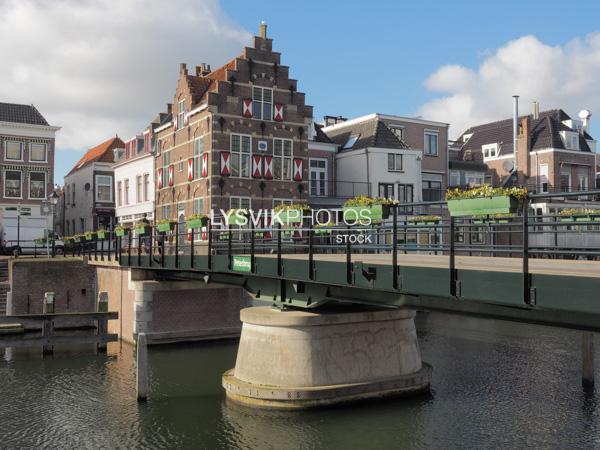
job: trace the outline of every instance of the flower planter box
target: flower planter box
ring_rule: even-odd
[[[107,232],[103,230],[101,231],[97,231],[97,235],[98,239],[106,239],[107,237]]]
[[[135,228],[135,230],[139,237],[140,236],[145,236],[149,234],[150,234],[151,228],[149,225],[137,225]]]
[[[343,216],[345,221],[352,223],[358,221],[358,220],[365,221],[369,219],[373,222],[379,222],[385,219],[388,219],[390,215],[390,206],[378,204],[377,205],[363,206],[357,206],[343,207]]]
[[[187,220],[186,223],[187,228],[194,229],[200,228],[205,226],[208,224],[208,220],[207,216],[202,218],[196,218]]]
[[[454,199],[447,202],[450,215],[455,217],[466,216],[488,215],[501,214],[513,214],[517,212],[519,205],[519,201],[516,197],[506,196],[495,196],[491,197],[483,197],[463,199]]]
[[[116,236],[121,237],[123,237],[129,234],[129,229],[127,228],[120,229],[116,228],[115,231]]]
[[[166,223],[161,223],[157,224],[157,227],[158,231],[163,233],[171,231],[175,228],[175,223],[173,222],[164,222]]]
[[[229,234],[228,232],[224,232],[219,234],[218,239],[220,241],[225,241],[229,239]]]
[[[94,232],[88,232],[90,233],[85,233],[85,240],[88,241],[92,241],[96,240],[97,234]]]
[[[232,211],[228,218],[228,222],[229,226],[234,225],[238,225],[242,226],[247,225],[249,220],[247,217],[247,211],[243,210],[244,211],[243,213],[239,213],[240,210],[232,210]],[[240,214],[240,216],[237,215]]]
[[[598,216],[592,216],[592,220],[595,221],[600,221],[600,215],[596,215]]]
[[[573,222],[575,221],[574,217],[570,216],[566,216],[564,217],[560,217],[560,221],[563,222]]]
[[[315,234],[325,235],[329,235],[333,231],[332,229],[324,228],[315,228],[314,231]]]
[[[303,219],[303,216],[310,214],[310,210],[292,209],[286,209],[288,210],[279,211],[276,213],[280,219],[283,224],[291,224],[302,223]]]
[[[575,216],[575,221],[580,222],[587,222],[591,221],[591,218],[588,216]]]

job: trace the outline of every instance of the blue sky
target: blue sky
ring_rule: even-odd
[[[528,55],[522,55],[528,48],[569,53],[575,39],[585,41],[586,36],[600,31],[600,6],[594,2],[568,4],[549,1],[439,1],[417,2],[347,0],[334,2],[319,1],[287,2],[280,0],[224,0],[214,6],[218,12],[215,24],[226,23],[229,30],[240,29],[242,42],[256,32],[260,20],[266,20],[276,50],[282,52],[282,63],[291,66],[291,76],[299,80],[299,89],[307,93],[307,102],[315,107],[315,118],[320,120],[324,114],[339,114],[349,117],[375,112],[412,116],[427,113],[452,124],[456,136],[460,128],[478,121],[501,118],[510,113],[512,89],[529,85],[521,83],[503,85],[500,96],[488,101],[485,96],[496,88],[487,81],[480,83],[474,101],[486,106],[465,112],[455,105],[445,109],[431,102],[465,89],[464,84],[472,81],[471,74],[457,80],[442,73],[430,83],[425,82],[445,65],[459,65],[462,72],[474,71],[476,80],[481,68],[498,62],[502,57],[498,50],[508,46],[514,54],[520,54],[527,65]],[[576,89],[574,94],[556,94],[549,88],[535,93],[543,98],[529,98],[525,92],[522,112],[529,112],[531,99],[540,100],[542,109],[566,105],[572,115],[585,106],[598,114],[592,118],[592,132],[600,134],[600,96],[597,89],[592,96]],[[177,67],[169,67],[168,76],[155,90],[161,90],[160,99],[147,108],[136,111],[128,120],[141,129],[169,99],[175,85]],[[189,67],[202,61],[210,62],[214,67],[240,52],[237,41],[219,54],[212,54],[208,60],[203,57],[207,42],[199,42],[185,54]],[[62,182],[62,177],[85,150],[79,139],[76,146],[63,144],[59,134],[55,181]],[[128,138],[132,133],[128,124],[125,130],[102,130],[106,138],[117,133]],[[510,42],[529,35],[534,41],[511,47]],[[215,0],[197,0],[198,14],[202,14],[205,2],[213,4]],[[583,42],[584,51],[596,54],[597,46]],[[549,56],[547,60],[554,64],[547,71],[552,72],[560,60]],[[98,138],[90,136],[89,148],[99,143]],[[164,65],[159,57],[151,61],[158,68]],[[565,84],[569,77],[568,73],[556,81]],[[132,71],[121,76],[136,77]],[[171,12],[177,20],[177,7]],[[120,45],[133,45],[125,39]],[[218,33],[210,43],[219,41]],[[455,107],[461,111],[454,118]],[[129,108],[126,100],[120,107]],[[119,128],[118,120],[112,128]],[[180,0],[189,3],[195,0]]]

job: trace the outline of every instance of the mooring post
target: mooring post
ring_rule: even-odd
[[[55,307],[54,303],[55,297],[55,292],[45,292],[44,296],[43,305],[43,314],[53,314],[55,311]],[[53,334],[53,320],[49,318],[43,320],[42,331],[43,337],[47,338],[51,338]],[[49,344],[47,345],[43,345],[43,354],[53,354],[53,346]]]
[[[136,375],[137,395],[137,401],[144,401],[147,399],[148,387],[148,383],[147,372],[148,368],[147,363],[147,341],[145,333],[139,333],[137,339]]]
[[[102,291],[98,293],[97,308],[97,312],[108,312],[108,292]],[[106,336],[107,332],[107,318],[97,319],[97,336]],[[106,352],[107,346],[106,342],[98,342],[97,347],[98,352]]]
[[[585,387],[594,387],[594,341],[593,343],[594,333],[585,331],[587,332],[582,332],[582,384]]]

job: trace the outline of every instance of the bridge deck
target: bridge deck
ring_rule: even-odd
[[[570,276],[593,277],[600,278],[600,261],[590,261],[547,259],[529,259],[530,273],[540,274]],[[456,256],[456,268],[466,270],[477,270],[522,273],[522,262],[521,258],[472,256]],[[401,266],[443,268],[449,268],[449,259],[447,255],[411,254],[398,253],[398,264]],[[351,254],[352,262],[362,262],[368,264],[379,264],[383,265],[392,264],[392,258],[390,254]],[[346,256],[342,254],[317,254],[313,256],[315,261],[346,262]],[[284,254],[282,259],[299,259],[303,260],[307,259],[307,254]],[[257,258],[269,257],[276,257],[276,255],[257,255]]]

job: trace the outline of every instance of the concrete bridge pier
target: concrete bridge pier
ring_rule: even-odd
[[[222,384],[228,399],[248,406],[279,409],[301,409],[378,398],[411,395],[429,391],[432,367],[422,362],[414,323],[415,312],[411,310],[395,309],[378,310],[352,307],[314,312],[295,310],[281,310],[269,307],[252,307],[241,310],[242,331],[235,368],[223,374]]]

